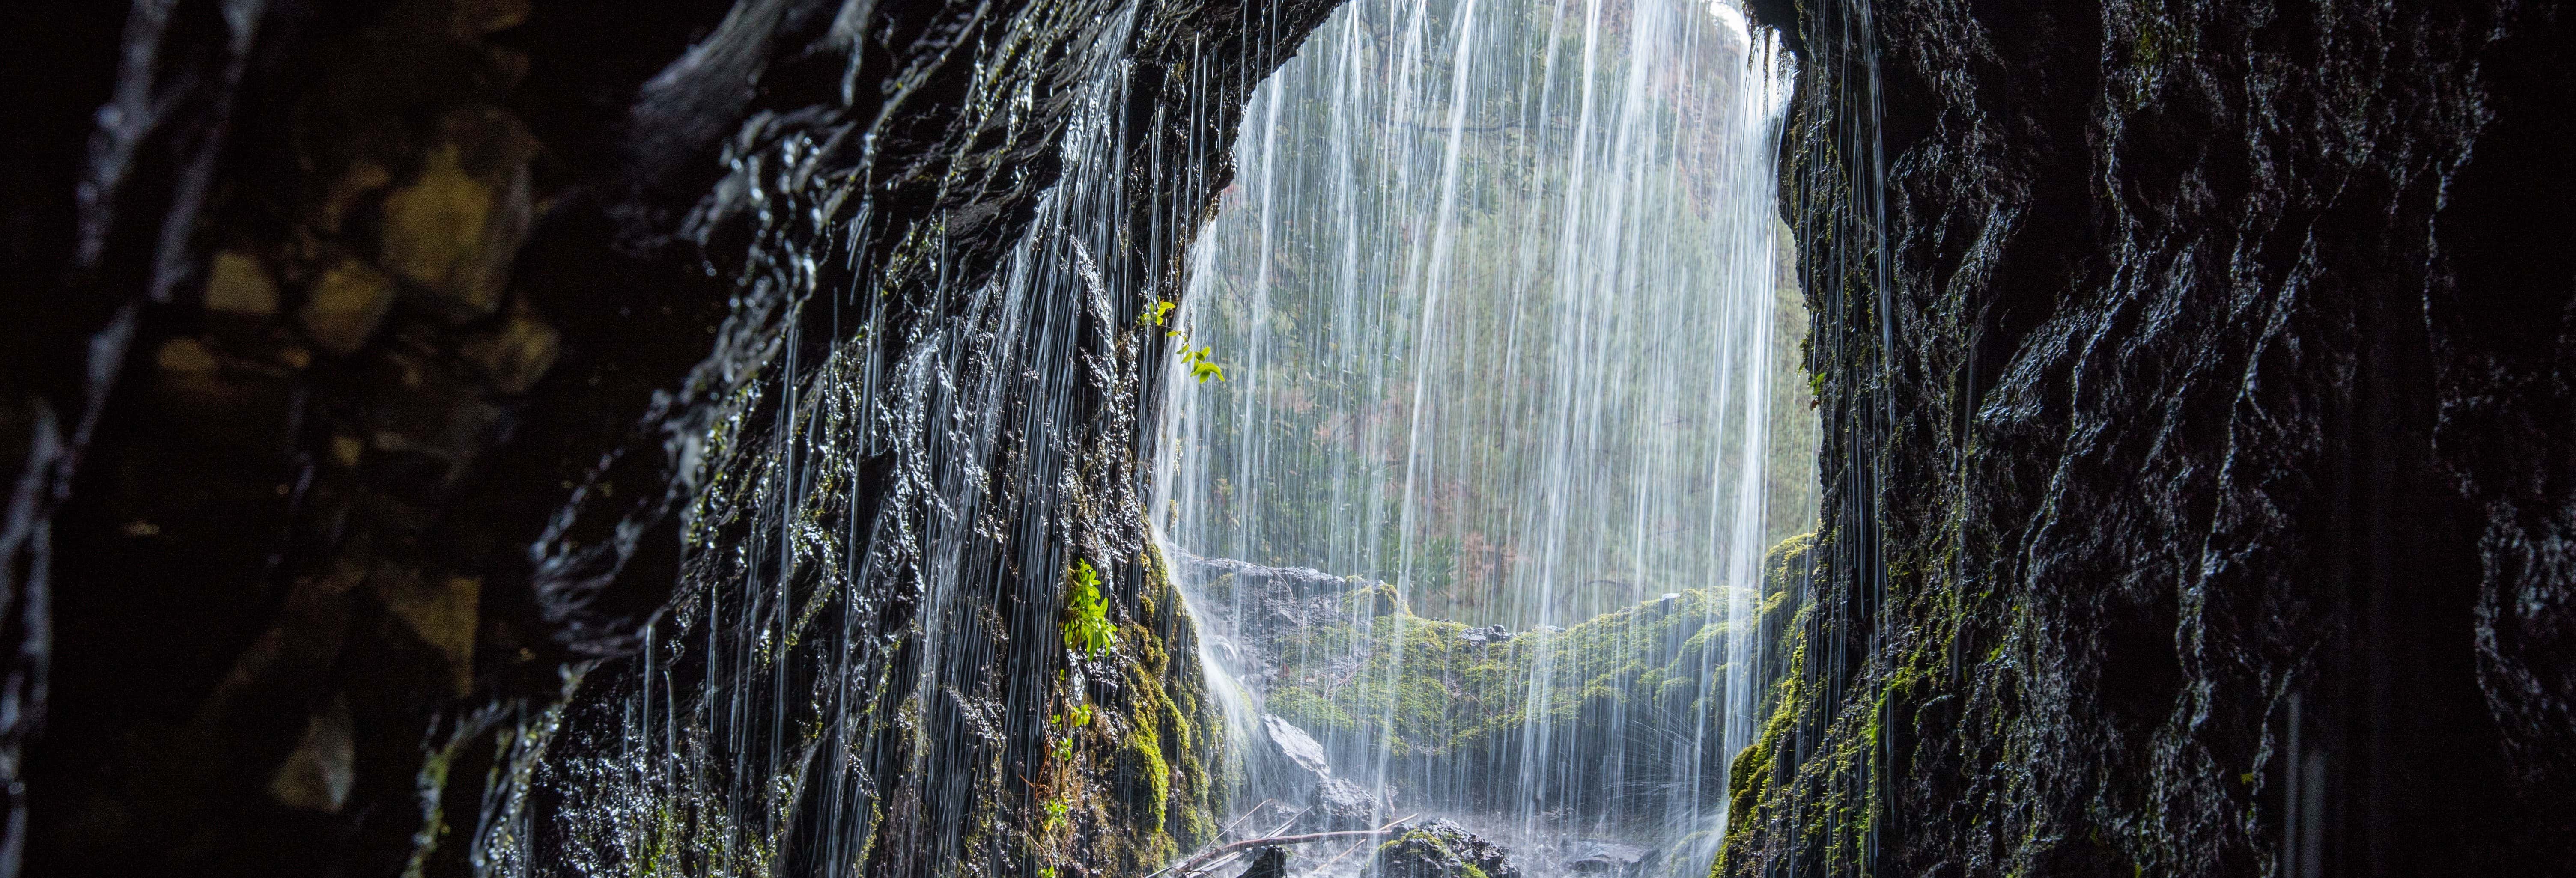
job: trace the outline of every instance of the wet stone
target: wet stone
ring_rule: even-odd
[[[1283,757],[1308,771],[1328,777],[1330,773],[1322,746],[1310,735],[1298,727],[1275,715],[1263,714],[1263,723],[1271,741]]]
[[[1333,575],[1316,569],[1299,567],[1269,567],[1235,559],[1192,556],[1184,555],[1181,561],[1183,571],[1204,581],[1230,575],[1247,585],[1258,587],[1284,586],[1298,597],[1337,593],[1367,582],[1363,580]]]
[[[1273,846],[1263,848],[1246,870],[1239,874],[1238,878],[1287,878],[1288,851],[1283,847]]]
[[[1299,825],[1322,831],[1349,830],[1371,828],[1373,821],[1380,820],[1386,803],[1374,796],[1369,789],[1357,783],[1340,778],[1324,777],[1317,783],[1310,803],[1311,809]]]
[[[262,368],[222,354],[216,346],[201,338],[183,337],[167,341],[154,351],[153,364],[158,372],[155,388],[168,424],[184,434],[234,450],[268,452],[279,450],[290,438],[285,431],[295,405],[292,384],[282,370]]]
[[[1647,848],[1631,845],[1602,842],[1592,842],[1582,846],[1576,857],[1567,861],[1564,865],[1569,872],[1586,875],[1631,876],[1643,874],[1657,859],[1657,852]]]
[[[1445,820],[1432,820],[1405,829],[1397,838],[1382,845],[1375,854],[1368,874],[1377,878],[1518,878],[1522,873],[1504,848],[1470,833],[1455,823]]]

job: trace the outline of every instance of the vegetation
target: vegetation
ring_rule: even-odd
[[[1085,560],[1077,560],[1071,574],[1072,584],[1068,592],[1067,617],[1063,624],[1063,637],[1067,648],[1090,658],[1099,658],[1116,645],[1116,627],[1107,619],[1107,604],[1100,589],[1097,571]]]
[[[1217,836],[1216,813],[1225,805],[1215,775],[1222,735],[1195,665],[1173,659],[1195,653],[1194,636],[1159,555],[1146,553],[1133,616],[1113,617],[1100,589],[1100,573],[1087,560],[1077,559],[1070,572],[1065,627],[1066,644],[1081,670],[1062,679],[1047,719],[1049,741],[1043,763],[1032,778],[1031,842],[1041,875],[1049,868],[1081,874],[1142,874]]]
[[[1701,752],[1716,753],[1728,671],[1727,591],[1693,590],[1633,604],[1560,631],[1540,629],[1493,642],[1486,630],[1447,620],[1422,618],[1393,604],[1390,587],[1374,582],[1342,593],[1331,616],[1260,630],[1252,647],[1279,661],[1266,691],[1266,709],[1324,739],[1383,741],[1397,762],[1428,777],[1434,764],[1462,777],[1514,769],[1533,721],[1544,724],[1562,746],[1595,746],[1612,739],[1630,749],[1623,763],[1638,784],[1655,784],[1691,734],[1710,736]],[[1754,680],[1767,681],[1787,665],[1777,653],[1813,537],[1800,535],[1773,549],[1755,610],[1748,653]],[[1233,576],[1209,584],[1211,600],[1230,601]]]

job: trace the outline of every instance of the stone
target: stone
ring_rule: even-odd
[[[1275,715],[1263,714],[1262,721],[1271,741],[1282,756],[1297,765],[1320,776],[1329,776],[1330,772],[1323,749],[1319,743],[1302,729]]]
[[[382,324],[394,301],[394,280],[366,261],[345,257],[320,274],[298,314],[302,326],[316,346],[328,352],[345,356],[364,346]]]
[[[270,795],[289,808],[335,814],[346,805],[354,784],[355,747],[350,709],[344,697],[337,696],[309,719],[298,745],[272,775],[267,788]]]
[[[291,427],[296,403],[294,386],[284,370],[229,355],[211,339],[183,336],[166,341],[153,351],[154,389],[163,423],[200,441],[237,451],[265,454],[281,451],[292,443]]]
[[[1381,845],[1374,855],[1366,873],[1377,878],[1520,878],[1520,871],[1505,849],[1470,833],[1456,823],[1445,820],[1433,820],[1406,828],[1393,840]]]
[[[1273,788],[1284,801],[1297,803],[1303,812],[1294,824],[1303,831],[1322,831],[1367,828],[1373,820],[1381,820],[1385,804],[1367,787],[1332,775],[1324,748],[1307,732],[1277,715],[1263,714],[1262,723],[1263,736],[1271,745],[1272,758],[1267,769],[1280,784]]]
[[[528,233],[533,214],[528,166],[537,144],[514,115],[495,107],[466,107],[449,112],[442,121],[442,140],[427,152],[418,175],[385,196],[381,218],[380,257],[391,272],[414,286],[428,304],[461,322],[494,313],[501,304],[511,263]]]
[[[1309,801],[1311,809],[1299,825],[1325,831],[1370,828],[1375,821],[1381,820],[1388,803],[1374,795],[1369,788],[1342,778],[1324,777],[1316,784]]]
[[[244,316],[264,317],[276,314],[280,307],[281,296],[276,282],[256,257],[228,248],[216,253],[211,263],[204,299],[204,307],[211,312]]]
[[[1643,874],[1659,856],[1657,851],[1639,846],[1606,842],[1592,842],[1582,845],[1579,856],[1565,862],[1566,870],[1578,874],[1630,876]]]
[[[1183,554],[1180,562],[1182,570],[1202,582],[1210,582],[1222,576],[1233,576],[1257,585],[1284,585],[1297,597],[1335,593],[1370,584],[1367,580],[1355,577],[1345,578],[1310,568],[1294,567],[1269,567],[1235,559],[1203,557]]]
[[[1278,846],[1263,847],[1251,864],[1238,878],[1286,878],[1287,872],[1288,852],[1286,848]]]

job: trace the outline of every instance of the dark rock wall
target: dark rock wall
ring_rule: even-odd
[[[1122,3],[886,4],[751,0],[734,5],[412,0],[340,4],[179,0],[13,12],[12,62],[63,87],[11,95],[29,163],[9,173],[9,279],[29,305],[0,356],[9,498],[0,609],[11,654],[0,745],[32,872],[455,873],[499,830],[545,825],[513,796],[577,680],[611,680],[680,582],[714,583],[682,547],[681,519],[705,520],[706,477],[759,455],[687,457],[718,433],[775,448],[777,408],[726,407],[807,382],[859,329],[839,305],[896,304],[865,340],[890,358],[988,362],[1077,353],[1061,336],[1019,351],[970,325],[946,327],[1034,223],[1103,31]],[[1132,64],[1119,148],[1138,157],[1090,186],[1131,192],[1103,301],[1045,304],[1132,314],[1154,295],[1222,181],[1238,102],[1328,9],[1328,4],[1137,3],[1133,30],[1107,48]],[[1117,377],[1120,392],[1043,398],[1006,386],[998,404],[1059,414],[1062,433],[1013,432],[937,465],[963,467],[1076,448],[1089,499],[998,513],[974,524],[1012,547],[1101,560],[1124,641],[1092,674],[1138,706],[1197,705],[1175,602],[1141,558],[1132,459],[1160,339],[1141,332],[1082,361]],[[973,581],[1027,611],[960,672],[1000,680],[1042,677],[1066,661],[1050,647],[1060,569],[999,564]],[[848,520],[883,522],[850,555],[925,553],[923,517],[940,513],[928,462],[860,456]],[[1103,761],[1091,783],[1126,785],[1103,801],[1153,800],[1153,815],[1103,810],[1086,832],[1115,841],[1159,837],[1168,783]],[[863,580],[889,634],[906,632],[925,570],[895,564]],[[1135,751],[1134,721],[1123,719],[1099,748]],[[1076,467],[1059,456],[1025,470],[1040,484]],[[930,868],[943,853],[924,848],[887,869]],[[749,197],[755,187],[798,206],[791,216]],[[17,743],[41,728],[18,784]],[[775,286],[801,260],[800,291]]]
[[[1773,21],[1797,21],[1803,66],[1782,183],[1817,324],[1810,354],[1825,419],[1823,531],[1778,716],[1736,767],[1737,814],[1720,872],[1745,875],[2414,875],[2563,870],[2570,843],[2569,551],[2570,171],[2545,156],[2566,142],[2569,19],[2551,3],[1916,2],[1757,4]]]

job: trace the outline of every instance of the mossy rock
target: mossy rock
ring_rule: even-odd
[[[1407,829],[1394,839],[1379,846],[1373,856],[1370,873],[1381,878],[1518,878],[1520,871],[1504,849],[1470,833],[1456,824],[1445,820],[1434,820]]]

